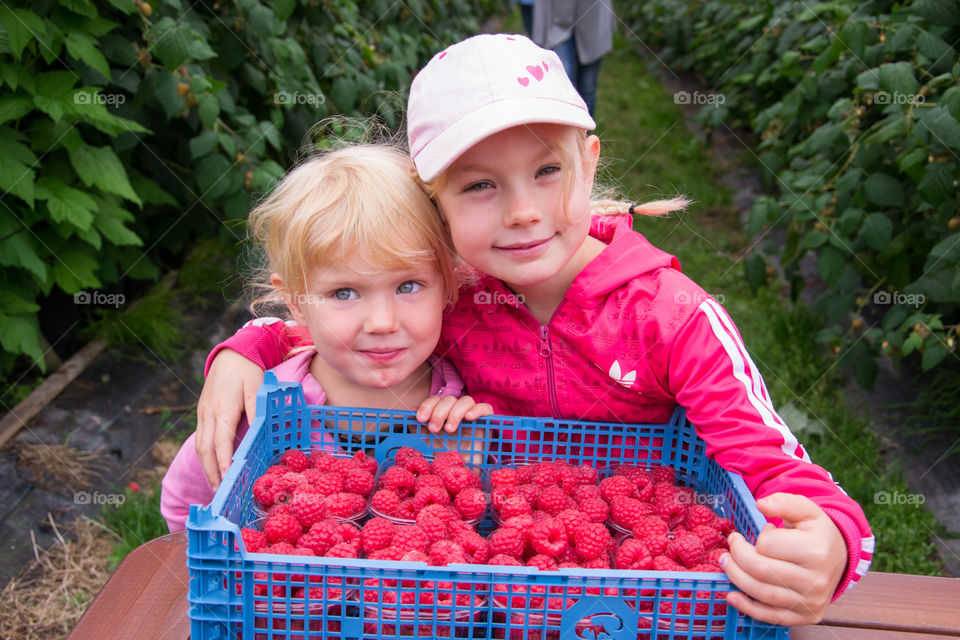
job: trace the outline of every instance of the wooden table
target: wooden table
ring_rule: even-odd
[[[113,574],[69,636],[68,640],[185,640],[190,637],[187,610],[188,575],[185,563],[187,542],[184,532],[156,538],[132,551]],[[831,606],[822,624],[792,628],[791,640],[930,640],[960,637],[960,579],[931,577],[873,572],[867,575],[858,585]]]

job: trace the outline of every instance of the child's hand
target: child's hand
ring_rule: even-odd
[[[820,621],[847,567],[847,545],[839,530],[826,513],[809,498],[788,493],[776,493],[758,500],[758,509],[769,518],[783,519],[783,529],[769,524],[760,532],[754,547],[739,532],[729,535],[730,554],[723,557],[724,569],[730,579],[743,592],[729,592],[726,597],[727,602],[743,613],[762,621],[787,626],[813,624]]]
[[[456,433],[462,420],[472,421],[481,417],[493,414],[492,406],[488,403],[476,403],[470,395],[457,398],[450,396],[441,397],[432,395],[422,402],[417,412],[417,420],[421,423],[426,423],[430,433],[436,434],[443,430],[451,434]]]
[[[257,390],[263,381],[264,373],[260,367],[233,350],[225,349],[217,354],[210,368],[198,402],[195,448],[208,481],[212,488],[216,489],[230,465],[234,450],[233,445],[238,424],[245,410],[249,421],[255,416]]]
[[[473,420],[494,413],[491,405],[487,403],[477,403],[469,396],[464,396],[458,399],[452,396],[439,397],[431,396],[421,403],[417,413],[417,420],[422,423],[426,423],[428,432],[435,434],[443,430],[451,434],[459,432],[461,420]],[[462,456],[465,462],[471,464],[482,464],[485,454],[484,439],[486,432],[483,428],[469,426],[462,428],[462,436],[473,439],[470,444],[471,453],[463,452]],[[455,448],[457,442],[437,439],[431,445],[434,449]]]

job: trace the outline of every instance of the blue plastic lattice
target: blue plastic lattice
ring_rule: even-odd
[[[712,496],[746,537],[753,541],[765,522],[740,475],[728,472],[704,455],[705,446],[679,407],[666,425],[629,425],[549,419],[491,416],[473,424],[485,430],[481,436],[464,430],[453,436],[424,437],[412,412],[307,405],[299,384],[279,383],[269,372],[257,398],[257,417],[234,455],[233,463],[208,507],[192,506],[188,523],[189,613],[193,640],[290,640],[308,638],[522,638],[599,640],[789,638],[788,629],[756,621],[723,604],[723,593],[734,588],[724,574],[572,569],[544,573],[534,568],[481,565],[430,566],[417,562],[299,557],[245,552],[238,530],[256,517],[251,486],[277,455],[290,448],[335,447],[349,454],[361,448],[383,461],[404,445],[430,453],[432,443],[467,453],[482,445],[489,454],[483,467],[559,458],[603,468],[616,463],[654,460],[694,479],[698,492]],[[489,519],[479,525],[482,532],[493,528]]]

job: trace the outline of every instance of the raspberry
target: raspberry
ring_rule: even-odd
[[[427,473],[425,474],[416,476],[414,487],[414,493],[415,493],[426,487],[434,487],[446,490],[442,478],[439,476]]]
[[[415,519],[417,512],[412,497],[401,500],[396,510],[396,517],[403,520],[411,521]]]
[[[516,467],[518,478],[518,484],[525,484],[530,483],[537,466],[536,464],[527,464]]]
[[[704,546],[699,537],[692,534],[684,534],[676,537],[669,545],[667,555],[680,561],[687,567],[691,567],[701,563],[703,561],[705,552]]]
[[[325,556],[333,558],[359,558],[359,546],[353,542],[342,542],[334,545],[326,552]]]
[[[513,517],[532,514],[532,510],[530,505],[524,497],[518,495],[508,498],[503,502],[499,512],[501,519],[505,520]]]
[[[476,533],[474,525],[464,521],[458,517],[446,521],[449,539],[456,539],[456,536],[466,533]]]
[[[518,495],[520,495],[517,487],[512,485],[505,485],[492,489],[490,497],[492,506],[495,512],[499,512],[504,502],[509,498]]]
[[[690,571],[695,572],[702,572],[723,573],[723,570],[719,566],[705,563],[701,563],[691,568]]]
[[[361,543],[361,547],[365,553],[369,554],[377,550],[391,546],[395,535],[398,529],[394,523],[384,518],[378,517],[374,517],[365,523],[362,528],[360,536]]]
[[[715,528],[725,537],[727,536],[735,530],[733,523],[729,518],[717,518],[712,525]]]
[[[421,452],[415,449],[408,447],[403,447],[397,450],[395,457],[394,464],[403,468],[417,475],[425,474],[429,471],[430,463],[426,460]]]
[[[631,529],[643,519],[647,514],[648,510],[644,508],[646,504],[632,498],[624,496],[617,496],[610,502],[610,517],[612,522],[626,529]]]
[[[274,475],[263,475],[255,480],[252,487],[252,492],[257,502],[265,508],[268,508],[274,504],[274,495],[273,486],[277,477]]]
[[[451,466],[439,474],[443,481],[448,492],[453,496],[458,494],[465,489],[471,487],[480,489],[481,483],[479,476],[472,470],[464,466]]]
[[[286,542],[291,545],[295,544],[303,531],[302,527],[299,522],[294,516],[281,513],[273,516],[268,517],[264,523],[263,530],[268,542],[274,545],[279,542]]]
[[[643,540],[650,537],[659,536],[667,536],[669,528],[666,522],[661,518],[657,516],[646,516],[637,521],[632,528],[633,533],[636,538]]]
[[[327,513],[331,516],[348,519],[364,512],[366,508],[366,500],[361,496],[352,493],[340,492],[327,497],[326,502]]]
[[[344,491],[344,476],[336,472],[326,472],[315,469],[313,471],[317,472],[317,478],[313,483],[319,492],[323,495],[327,496]]]
[[[337,460],[335,457],[330,455],[321,449],[315,448],[310,455],[311,466],[322,471],[330,471]]]
[[[411,472],[401,467],[393,466],[387,469],[381,476],[377,487],[393,490],[402,498],[412,495],[415,482],[415,478]]]
[[[724,554],[728,553],[728,550],[724,548],[715,548],[706,552],[703,563],[720,566],[720,559]]]
[[[684,486],[676,487],[677,501],[678,502],[688,508],[697,504],[696,499],[696,493],[692,488]]]
[[[401,525],[396,528],[393,538],[393,545],[401,549],[408,549],[420,551],[426,553],[430,545],[430,540],[427,535],[422,529],[415,525]]]
[[[531,514],[525,514],[519,516],[511,517],[503,522],[503,528],[511,528],[517,530],[521,533],[525,544],[529,543],[529,533],[535,522]]]
[[[556,519],[563,523],[569,538],[573,538],[576,530],[580,525],[590,521],[585,513],[577,509],[566,509],[557,514]]]
[[[542,462],[537,465],[531,477],[531,483],[532,483],[544,488],[558,486],[559,482],[558,471],[555,465],[549,462]]]
[[[663,502],[675,502],[677,497],[677,487],[670,483],[654,483],[652,500],[658,503]]]
[[[452,563],[467,563],[465,551],[458,543],[448,540],[440,540],[431,545],[429,551],[430,563],[435,566],[443,566]]]
[[[654,467],[651,471],[652,476],[655,483],[664,483],[675,484],[675,470],[671,467],[663,465],[659,465]]]
[[[474,532],[463,532],[456,535],[454,539],[464,550],[467,555],[468,561],[473,563],[480,564],[486,563],[490,553],[490,547],[488,542],[480,535]]]
[[[666,535],[651,535],[642,540],[649,550],[652,556],[665,555],[671,541]]]
[[[538,508],[552,515],[556,515],[567,507],[569,498],[565,492],[559,486],[552,486],[545,488],[541,492],[537,502]]]
[[[578,556],[584,560],[593,560],[600,557],[606,552],[609,541],[611,537],[609,532],[603,524],[597,523],[587,522],[576,528],[575,535],[571,538],[574,542],[575,548]]]
[[[478,520],[484,515],[486,508],[486,497],[481,489],[473,487],[468,487],[455,496],[454,503],[454,507],[461,517],[465,520],[473,521]]]
[[[343,484],[343,490],[347,492],[354,493],[366,497],[373,491],[374,485],[374,475],[364,469],[357,468],[349,471],[344,475]]]
[[[697,535],[703,544],[706,551],[719,547],[723,544],[725,540],[721,534],[715,528],[705,525],[696,525],[692,530],[693,534]]]
[[[414,495],[413,500],[414,507],[417,512],[427,506],[436,504],[446,506],[451,504],[451,499],[446,490],[436,487],[426,487],[421,489]]]
[[[538,501],[542,488],[536,484],[526,483],[527,484],[518,485],[516,491],[518,495],[522,495],[531,505],[535,505]]]
[[[717,517],[710,508],[704,505],[694,504],[688,508],[686,521],[688,526],[692,528],[699,525],[711,526]]]
[[[383,560],[400,560],[406,551],[390,546],[385,548],[379,549],[367,555],[368,559]]]
[[[514,566],[524,566],[516,557],[505,554],[499,554],[488,559],[487,564],[493,565]],[[495,586],[501,586],[500,584]]]
[[[653,565],[653,559],[647,546],[641,541],[634,538],[627,538],[621,544],[615,556],[614,564],[617,569],[632,570],[649,570]]]
[[[525,546],[522,534],[517,530],[510,528],[501,528],[491,533],[488,539],[491,555],[496,556],[502,554],[510,556],[520,560],[523,556]]]
[[[314,524],[322,519],[326,516],[326,507],[325,498],[319,494],[299,493],[292,498],[290,504],[290,508],[292,513],[297,519],[304,530],[309,530]]]
[[[366,454],[364,451],[360,450],[353,454],[353,460],[356,466],[367,471],[372,474],[376,473],[378,467],[378,463],[374,456]]]
[[[455,451],[445,451],[436,455],[430,466],[431,472],[437,475],[442,475],[443,470],[451,467],[464,466],[464,462],[459,453]]]
[[[678,564],[672,559],[663,555],[658,555],[653,558],[652,569],[656,571],[687,571],[684,567]]]
[[[572,497],[579,503],[586,499],[602,499],[599,486],[595,485],[587,485],[579,485],[575,487],[572,493]]]
[[[279,477],[290,471],[290,469],[284,465],[280,464],[270,466],[264,473],[263,476],[270,475],[275,475]]]
[[[283,541],[279,541],[262,550],[263,553],[267,553],[285,555],[289,555],[293,552],[295,548],[291,543]],[[281,589],[284,587],[278,587]]]
[[[425,552],[417,550],[412,550],[405,553],[401,559],[402,561],[413,562],[418,562],[429,563],[430,558]]]
[[[542,571],[553,571],[557,570],[557,563],[552,557],[541,554],[536,554],[529,559],[526,563],[526,566],[535,567]]]
[[[611,568],[610,562],[608,557],[604,556],[601,556],[594,559],[586,561],[582,564],[583,568],[592,569],[607,569]]]
[[[418,513],[417,521],[417,525],[426,536],[431,543],[448,538],[449,533],[447,526],[443,520],[437,516],[427,515],[422,517]]]
[[[492,471],[490,475],[490,483],[492,488],[496,488],[502,486],[516,486],[519,480],[519,476],[515,468],[500,468]]]
[[[655,513],[668,523],[681,521],[686,511],[684,505],[674,501],[666,501],[664,502],[658,502],[655,507]]]
[[[576,483],[578,486],[583,485],[589,486],[598,484],[599,478],[597,470],[592,466],[585,464],[576,467]]]
[[[447,506],[434,504],[435,505],[427,505],[417,513],[418,519],[421,514],[425,516],[434,516],[439,518],[445,522],[460,518],[457,514],[451,507]]]
[[[312,526],[309,531],[303,534],[297,543],[299,547],[310,549],[318,556],[326,555],[331,547],[343,541],[342,540],[335,528],[324,522],[319,522]]]
[[[288,515],[293,516],[292,511],[288,503],[282,503],[280,504],[276,504],[270,507],[266,512],[268,516],[277,515],[281,513]]]
[[[400,503],[400,498],[396,492],[388,489],[383,489],[374,493],[371,499],[371,507],[379,514],[396,517]]]
[[[606,501],[599,498],[590,498],[580,502],[580,510],[584,512],[590,521],[595,522],[605,522],[609,515],[609,506]]]
[[[634,492],[636,485],[629,479],[623,476],[611,476],[601,481],[599,485],[602,498],[611,504],[613,499],[618,496],[628,497]]]
[[[300,450],[293,449],[285,452],[281,455],[280,462],[293,471],[297,472],[301,472],[311,467],[310,459]]]
[[[247,552],[256,552],[268,545],[268,540],[263,532],[246,527],[241,529],[241,535],[245,548]]]
[[[536,523],[532,528],[530,532],[530,543],[532,548],[537,552],[554,557],[558,556],[566,545],[568,540],[566,531],[563,523],[554,519],[549,519]]]

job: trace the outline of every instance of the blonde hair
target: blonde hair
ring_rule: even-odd
[[[587,135],[585,130],[565,125],[557,125],[545,123],[527,125],[560,157],[562,169],[562,189],[565,211],[574,187],[575,173],[569,169],[575,166],[575,161],[587,154]],[[590,202],[590,210],[592,215],[612,215],[626,213],[655,216],[662,216],[685,208],[692,202],[683,196],[646,202],[642,204],[634,204],[619,197],[613,189],[601,185],[594,179]],[[424,188],[433,199],[443,187],[448,179],[449,168],[432,181],[423,183]],[[575,130],[576,152],[564,141],[564,137],[571,128]]]
[[[285,299],[284,293],[305,293],[308,273],[313,267],[340,263],[369,265],[374,270],[394,270],[429,264],[440,273],[448,302],[455,300],[457,288],[452,265],[453,255],[446,242],[446,233],[436,208],[415,179],[413,166],[406,152],[392,145],[366,143],[314,155],[291,170],[249,214],[249,233],[264,255],[264,265],[257,276],[257,288],[264,292],[250,304],[253,311],[265,305],[281,306]],[[280,274],[285,292],[269,285],[270,273]]]

